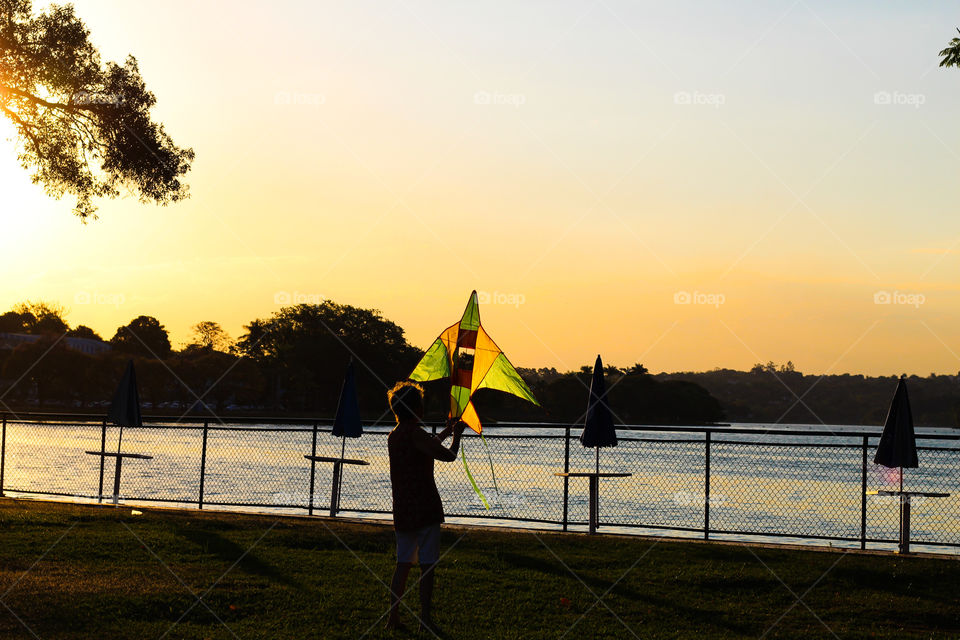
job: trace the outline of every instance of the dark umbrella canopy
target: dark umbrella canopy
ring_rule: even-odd
[[[363,430],[360,415],[353,360],[348,365],[340,396],[332,433],[334,436],[356,438],[361,437]]]
[[[120,427],[141,427],[142,423],[138,390],[133,361],[129,360],[126,368],[113,397],[107,416],[108,421]]]
[[[603,364],[600,356],[598,355],[595,364],[591,385],[584,427],[579,440],[584,447],[617,447],[617,438],[611,410],[608,403],[603,373]]]
[[[901,378],[899,382],[887,416],[882,435],[873,462],[890,468],[918,468],[918,462],[915,435],[912,414],[909,402],[905,378]]]

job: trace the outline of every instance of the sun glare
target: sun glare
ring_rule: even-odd
[[[0,236],[0,247],[11,249],[21,241],[23,233],[32,223],[31,206],[36,197],[37,188],[31,183],[28,172],[20,165],[16,158],[16,144],[6,127],[0,127],[0,214],[5,231]]]

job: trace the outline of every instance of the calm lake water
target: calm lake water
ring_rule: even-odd
[[[718,427],[711,436],[709,518],[712,538],[770,542],[772,533],[782,542],[858,547],[861,528],[863,447],[860,432],[880,433],[877,427],[779,425],[762,434],[729,433]],[[461,461],[437,464],[437,479],[449,521],[556,528],[563,519],[563,480],[552,474],[564,470],[565,446],[562,428],[508,428],[492,426],[485,429],[485,442],[476,437],[464,438],[468,467],[491,507],[487,509],[472,489]],[[631,477],[602,480],[600,498],[601,531],[702,537],[705,520],[705,437],[703,432],[630,431],[620,431],[620,445],[600,452],[600,471],[632,473]],[[229,425],[208,431],[204,487],[205,507],[305,514],[309,503],[311,463],[302,457],[313,449],[311,426]],[[100,459],[83,451],[100,449],[100,424],[7,424],[4,484],[6,491],[61,494],[75,500],[97,499]],[[196,504],[199,497],[203,435],[200,427],[124,429],[123,452],[152,454],[153,459],[124,462],[121,491],[124,501],[157,500]],[[905,472],[905,489],[948,492],[952,497],[914,501],[912,537],[917,550],[958,551],[958,547],[925,547],[925,541],[960,545],[960,440],[922,438],[926,434],[958,435],[955,429],[920,430],[920,468]],[[384,428],[370,427],[362,438],[345,442],[346,457],[368,460],[369,466],[347,466],[342,484],[341,513],[348,516],[389,517],[391,501]],[[866,538],[895,541],[899,524],[896,499],[867,496]],[[587,518],[586,479],[569,480],[568,519],[573,530],[584,530]],[[319,514],[329,509],[332,464],[316,464],[313,505]],[[899,481],[898,472],[867,463],[867,489],[895,488]],[[594,451],[581,448],[574,428],[570,444],[569,470],[594,470]],[[340,456],[341,440],[322,430],[317,436],[317,455]],[[109,461],[104,473],[104,493],[112,494],[113,466]],[[832,435],[783,435],[781,430],[830,431]],[[107,430],[107,450],[116,451],[118,428]],[[869,439],[868,460],[872,459],[878,437]],[[894,548],[893,543],[871,542],[869,548]],[[737,427],[767,428],[763,425],[733,425]]]

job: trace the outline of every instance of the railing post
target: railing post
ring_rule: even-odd
[[[861,535],[860,537],[861,549],[866,549],[866,524],[867,502],[866,498],[867,484],[868,439],[868,436],[863,436],[862,441],[862,455],[861,500]]]
[[[316,460],[311,458],[311,466],[309,490],[309,494],[308,515],[313,515],[315,483],[315,476]],[[316,458],[317,436],[318,426],[316,422],[314,422],[312,432],[312,456]]]
[[[569,479],[566,475],[563,479],[564,486],[563,489],[563,520],[562,531],[568,531],[568,508],[569,486]],[[570,426],[567,424],[565,432],[564,473],[569,473],[570,436]]]
[[[2,420],[2,438],[0,438],[0,497],[4,497],[4,489],[3,491],[4,483],[5,459],[5,445],[6,439],[7,419],[5,414]]]
[[[203,429],[202,446],[201,458],[200,477],[198,504],[198,508],[202,510],[204,500],[205,478],[205,469],[207,448],[208,432],[208,421],[205,421]]]
[[[107,421],[103,420],[102,425],[100,459],[99,478],[98,499],[98,503],[102,503],[103,491],[105,452],[105,441],[107,425]]]
[[[711,477],[711,433],[709,430],[705,432],[705,479],[704,502],[704,539],[709,539],[710,523],[710,499]]]

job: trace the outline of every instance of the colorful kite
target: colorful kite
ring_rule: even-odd
[[[517,396],[539,405],[526,384],[506,357],[480,325],[477,291],[473,291],[460,321],[443,331],[426,353],[410,375],[411,380],[422,382],[446,378],[451,379],[451,391],[449,417],[460,419],[483,438],[480,420],[471,399],[473,393],[482,388],[497,389]],[[461,444],[461,459],[469,481],[485,507],[489,510],[489,504],[477,485],[467,463],[465,454]],[[488,448],[487,453],[495,488],[496,479]]]
[[[506,357],[481,326],[479,313],[477,292],[473,291],[460,321],[445,330],[431,346],[410,375],[410,379],[416,381],[428,381],[450,377],[451,383],[450,418],[459,418],[477,433],[481,433],[482,426],[470,397],[481,388],[497,389],[517,396],[539,405],[526,384]]]

